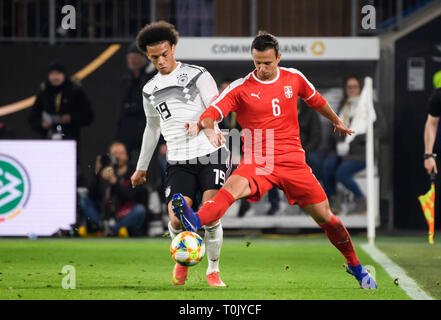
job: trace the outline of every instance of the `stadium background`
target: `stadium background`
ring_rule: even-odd
[[[112,44],[122,45],[111,57],[82,81],[82,87],[90,99],[95,115],[94,122],[83,129],[80,153],[80,171],[91,172],[97,154],[103,154],[113,139],[115,128],[121,79],[126,69],[125,57],[127,49],[141,27],[150,21],[165,20],[175,24],[182,37],[208,37],[216,39],[231,37],[252,37],[263,28],[279,37],[312,37],[317,40],[338,37],[346,39],[378,39],[380,60],[333,61],[282,60],[281,65],[298,68],[322,91],[341,89],[344,78],[350,75],[369,76],[373,77],[377,110],[387,129],[385,135],[377,141],[376,155],[379,183],[379,213],[377,246],[410,274],[435,298],[440,299],[439,244],[427,247],[427,225],[416,197],[428,191],[429,179],[423,168],[423,135],[428,99],[433,90],[432,75],[441,68],[441,0],[124,0],[0,0],[0,122],[14,130],[14,139],[32,141],[37,137],[28,124],[30,108],[5,112],[6,106],[34,95],[47,75],[49,62],[60,59],[67,68],[68,74],[73,74],[102,54]],[[326,263],[335,267],[335,253],[319,229],[305,229],[301,238],[289,237],[289,233],[298,233],[298,228],[272,229],[259,239],[252,238],[255,232],[245,232],[250,238],[226,238],[222,259],[225,266],[225,277],[232,286],[231,291],[201,291],[193,293],[206,283],[193,273],[188,291],[169,291],[169,257],[164,257],[169,245],[168,239],[137,239],[96,242],[92,239],[54,241],[43,239],[31,242],[26,239],[5,239],[1,240],[0,277],[7,279],[0,284],[0,298],[59,299],[149,299],[180,299],[184,297],[203,299],[393,299],[419,298],[398,289],[397,279],[359,248],[366,238],[364,227],[352,230],[353,238],[362,259],[376,267],[381,290],[369,295],[345,288],[347,279],[335,271],[332,275],[343,289],[336,289],[321,278],[317,266]],[[207,67],[218,83],[225,78],[234,79],[250,72],[253,68],[251,58],[247,61],[187,61]],[[67,263],[74,264],[83,277],[76,292],[58,289],[61,266]],[[422,76],[423,90],[409,91],[410,70],[408,61],[413,58],[423,59],[424,65]],[[60,28],[62,18],[61,7],[72,4],[76,10],[76,30],[66,31]],[[367,4],[376,8],[376,30],[362,29],[362,9]],[[266,255],[276,261],[274,269],[269,263],[262,272],[260,257]],[[274,275],[257,285],[252,281],[263,273]],[[258,266],[246,275],[236,272],[244,266]],[[296,270],[293,282],[285,282],[286,273]],[[438,230],[441,222],[436,194],[436,222]],[[227,228],[226,237],[241,234]],[[320,291],[324,283],[331,288],[327,291]],[[27,287],[22,285],[25,275],[29,279]],[[268,290],[276,284],[281,290]],[[441,150],[440,141],[435,145]],[[28,235],[32,241],[36,235]],[[437,192],[440,186],[438,177]]]
[[[124,60],[126,49],[140,27],[151,20],[164,19],[176,24],[181,36],[250,37],[260,28],[280,36],[301,37],[380,37],[381,61],[340,62],[282,61],[303,71],[319,89],[340,87],[344,78],[352,74],[374,77],[379,109],[386,120],[388,131],[386,137],[381,140],[378,160],[380,181],[380,208],[381,226],[391,230],[395,228],[424,229],[426,225],[420,214],[416,196],[425,192],[429,181],[419,160],[423,150],[422,134],[425,118],[426,101],[432,91],[431,77],[440,67],[439,59],[431,58],[438,54],[440,17],[436,15],[439,1],[335,1],[331,6],[330,1],[274,1],[270,6],[268,1],[185,1],[146,1],[5,1],[1,3],[0,43],[2,62],[0,84],[2,91],[0,105],[6,105],[32,95],[37,91],[50,62],[55,59],[63,61],[70,75],[79,70],[102,52],[112,43],[119,43],[123,46],[99,68],[84,80],[83,87],[90,99],[96,115],[94,123],[82,130],[82,137],[93,137],[93,143],[83,143],[79,154],[82,171],[87,171],[96,154],[104,153],[113,136],[102,133],[115,131],[118,91],[125,68]],[[423,57],[426,62],[424,91],[412,92],[407,90],[407,59],[414,56]],[[231,62],[226,69],[211,61],[190,61],[207,67],[218,82],[224,78],[237,78],[251,70],[251,62]],[[1,117],[2,121],[14,128],[18,139],[36,138],[27,124],[30,108]],[[62,19],[61,6],[72,3],[76,8],[77,29],[66,32],[59,28]],[[363,17],[359,9],[367,4],[374,5],[377,11],[377,30],[363,30],[359,23]]]

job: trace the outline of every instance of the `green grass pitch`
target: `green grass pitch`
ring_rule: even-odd
[[[389,257],[393,261],[400,266],[405,269],[407,274],[416,281],[421,288],[432,297],[437,300],[441,299],[441,244],[437,238],[434,245],[427,244],[427,235],[415,237],[380,237],[377,242],[377,247]]]
[[[186,285],[176,287],[171,284],[171,273],[173,265],[169,252],[170,239],[39,239],[35,240],[19,239],[0,239],[0,299],[168,299],[187,300],[203,299],[241,300],[256,299],[260,300],[311,299],[409,299],[403,290],[394,284],[393,279],[363,251],[357,247],[358,256],[364,265],[371,265],[375,267],[379,290],[361,290],[355,279],[344,271],[342,266],[345,260],[341,255],[324,237],[314,238],[301,237],[286,239],[253,239],[241,238],[225,239],[220,262],[222,279],[229,286],[225,288],[210,288],[205,280],[206,258],[196,266],[191,267]],[[71,265],[75,267],[76,275],[76,289],[67,290],[62,288],[62,278],[66,275],[61,272],[64,265]]]

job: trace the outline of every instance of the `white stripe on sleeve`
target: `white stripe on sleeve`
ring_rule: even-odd
[[[303,74],[303,73],[298,70],[293,68],[289,68],[281,67],[283,70],[291,72],[291,73],[300,75],[305,81],[308,85],[313,91],[313,94],[306,99],[304,99],[305,102],[311,99],[317,92],[314,86]]]

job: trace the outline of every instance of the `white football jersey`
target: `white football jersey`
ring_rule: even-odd
[[[216,83],[211,75],[205,68],[178,62],[178,66],[169,74],[163,75],[158,72],[143,88],[143,97],[145,113],[147,117],[160,117],[160,124],[161,132],[167,144],[167,154],[168,160],[175,161],[188,160],[211,153],[219,149],[214,147],[203,132],[196,136],[188,136],[186,132],[185,124],[191,122],[198,122],[201,115],[210,105],[218,95],[218,91]],[[215,125],[216,131],[220,132],[216,123]]]

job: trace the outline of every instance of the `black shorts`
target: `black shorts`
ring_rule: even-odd
[[[202,194],[207,190],[213,189],[218,190],[223,186],[231,172],[231,155],[229,150],[223,147],[208,155],[189,160],[172,163],[169,160],[166,171],[167,175],[166,181],[165,192],[166,202],[169,203],[175,193],[179,193],[190,198],[194,203],[198,191]]]

